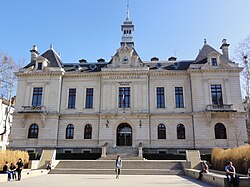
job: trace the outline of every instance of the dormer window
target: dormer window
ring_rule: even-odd
[[[42,66],[43,66],[42,62],[38,62],[37,65],[37,70],[42,70]]]
[[[217,59],[215,58],[211,58],[211,65],[214,66],[218,66]]]

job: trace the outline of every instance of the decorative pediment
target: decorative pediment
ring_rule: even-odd
[[[125,45],[123,46],[122,46],[118,49],[116,54],[112,57],[111,63],[111,67],[117,67],[115,68],[124,67],[138,67],[142,65],[143,64],[139,56],[133,47],[132,47]]]

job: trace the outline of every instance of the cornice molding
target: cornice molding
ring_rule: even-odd
[[[27,73],[21,72],[17,72],[14,74],[18,77],[22,77],[35,76],[63,76],[64,74],[64,72],[60,72],[56,71],[58,72],[31,72]]]
[[[231,69],[188,69],[187,72],[190,73],[196,73],[211,72],[238,72],[238,73],[242,71],[242,68],[235,68]]]

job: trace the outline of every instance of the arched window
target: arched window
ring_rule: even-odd
[[[177,127],[177,139],[185,139],[186,138],[185,135],[185,126],[182,124],[178,124]]]
[[[66,139],[73,139],[74,137],[74,125],[70,124],[69,124],[66,129]]]
[[[159,124],[158,127],[158,139],[166,139],[166,128],[164,124]]]
[[[90,124],[86,124],[88,125],[85,125],[84,132],[84,139],[92,139],[92,126]]]
[[[37,124],[33,123],[35,124],[31,124],[29,128],[28,137],[29,138],[36,138],[37,140],[38,136],[39,128]]]
[[[215,129],[215,139],[227,139],[226,129],[224,125],[221,123],[217,123],[215,126],[214,131]]]

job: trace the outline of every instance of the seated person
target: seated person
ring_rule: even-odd
[[[16,166],[12,163],[11,163],[10,167],[10,171],[13,181],[15,179],[16,181]]]
[[[51,170],[51,163],[50,161],[47,165],[47,170]]]
[[[207,161],[205,161],[201,163],[201,168],[202,166],[201,172],[200,170],[198,180],[202,180],[203,174],[204,173],[208,173],[209,172],[208,168],[209,170],[208,165],[206,162]]]
[[[236,173],[235,167],[234,167],[232,162],[230,160],[225,167],[225,170],[226,174],[229,184],[230,187],[232,183],[235,187],[237,187],[239,186],[239,178],[237,174]]]
[[[1,174],[2,173],[7,173],[8,175],[8,180],[10,180],[11,176],[11,174],[8,169],[8,161],[6,161],[4,166],[3,167]]]

